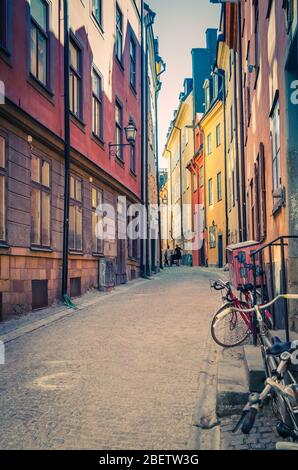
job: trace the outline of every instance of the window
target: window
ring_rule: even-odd
[[[103,253],[104,249],[103,230],[103,216],[99,213],[99,209],[97,209],[103,202],[103,197],[102,192],[96,188],[92,188],[92,250],[94,254],[99,254]]]
[[[212,152],[211,138],[211,134],[210,133],[207,137],[207,153],[209,156]]]
[[[32,182],[31,199],[31,243],[33,246],[49,248],[51,244],[50,236],[51,218],[51,207],[50,170],[50,164],[46,161],[38,156],[32,155],[31,166],[31,178]]]
[[[123,41],[123,16],[121,11],[117,4],[116,7],[116,37],[115,52],[117,60],[122,63],[122,59]]]
[[[259,72],[259,46],[259,2],[258,0],[254,0],[254,7],[255,27],[255,62],[256,80],[257,80]]]
[[[0,136],[0,241],[5,241],[6,237],[6,210],[5,212],[6,207],[5,203],[6,199],[6,147],[6,142],[4,138]]]
[[[116,100],[115,111],[115,144],[120,146],[123,142],[123,114],[122,105],[117,101]],[[116,148],[116,155],[119,159],[123,160],[123,149],[123,147]]]
[[[212,250],[212,248],[216,248],[216,228],[217,227],[213,226],[209,228],[209,246]]]
[[[96,21],[99,25],[102,25],[102,0],[92,0],[92,14]]]
[[[273,190],[278,189],[281,185],[280,157],[280,114],[279,101],[277,100],[274,108],[271,114],[271,127],[272,149],[272,154],[273,176]]]
[[[134,90],[135,88],[136,90],[136,44],[133,38],[131,36],[130,45],[130,83]]]
[[[7,0],[0,0],[0,44],[3,48],[7,48]]]
[[[46,86],[48,81],[47,78],[48,72],[47,70],[48,54],[48,4],[43,0],[31,0],[31,34],[30,73],[40,82]]]
[[[204,168],[202,165],[199,169],[199,180],[200,188],[204,187]]]
[[[294,1],[292,0],[284,0],[286,11],[287,27],[287,31],[289,32],[291,28],[293,22],[294,16]]]
[[[221,201],[222,199],[222,176],[221,172],[217,174],[217,197],[218,201]]]
[[[102,80],[99,74],[93,69],[92,74],[92,131],[95,136],[99,138],[103,137],[103,117],[102,94]]]
[[[216,128],[216,145],[218,148],[221,144],[221,127],[219,123]]]
[[[212,179],[209,179],[208,184],[208,196],[209,206],[213,205],[213,183]]]
[[[69,249],[76,251],[82,251],[83,246],[82,245],[82,180],[74,175],[71,175],[70,184],[70,200],[69,223]]]
[[[82,51],[74,41],[72,38],[70,41],[70,110],[76,117],[81,118],[81,112],[82,88],[81,65],[81,59]]]
[[[138,232],[139,234],[139,224],[136,225],[134,221],[138,218],[139,214],[137,211],[135,214],[127,217],[127,226],[136,232],[132,233],[132,237],[128,235],[128,254],[129,258],[136,260],[138,259],[138,255],[139,237]]]

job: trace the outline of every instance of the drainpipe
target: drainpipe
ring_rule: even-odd
[[[143,206],[145,202],[145,182],[146,142],[144,137],[145,135],[145,121],[146,117],[145,98],[145,38],[144,11],[144,0],[142,0],[141,5],[141,132],[142,138],[141,161],[141,202]],[[145,257],[145,240],[143,237],[141,240],[141,276],[146,278],[146,263],[144,259]]]
[[[69,96],[69,36],[68,13],[68,0],[64,0],[64,95],[65,141],[65,170],[64,193],[64,213],[63,236],[63,253],[62,276],[62,297],[64,300],[67,295],[68,279],[68,260],[69,238],[69,208],[70,186],[70,114],[69,107],[70,109]]]
[[[237,7],[238,33],[238,43],[239,59],[238,63],[239,71],[238,69],[239,79],[239,98],[240,114],[239,118],[240,128],[240,142],[241,164],[241,174],[242,196],[242,241],[247,241],[247,226],[246,203],[246,189],[245,191],[246,181],[245,156],[244,149],[244,125],[243,116],[244,112],[243,95],[243,88],[242,65],[243,55],[242,51],[241,28],[241,3],[239,2]]]
[[[240,182],[239,147],[239,133],[238,118],[237,95],[237,76],[236,72],[237,68],[236,60],[236,53],[234,59],[234,92],[235,114],[235,121],[236,125],[235,134],[236,141],[235,145],[236,149],[236,175],[237,201],[237,205],[239,229],[239,242],[245,241],[243,239],[243,232],[241,208],[241,197],[242,199],[240,188]]]
[[[148,113],[148,102],[149,98],[148,79],[148,29],[153,26],[155,14],[150,11],[151,16],[147,24],[145,20],[145,2],[142,0],[141,8],[142,38],[141,42],[142,44],[142,93],[141,91],[142,99],[141,103],[142,113],[142,171],[141,175],[142,183],[142,204],[145,204],[147,214],[146,215],[146,240],[142,240],[141,247],[141,255],[142,263],[141,274],[143,278],[150,279],[150,272],[149,253],[150,249],[149,242],[150,229],[149,210],[149,183],[148,179],[149,175],[148,160],[148,136],[149,132]]]
[[[181,238],[183,246],[183,251],[184,249],[184,241],[183,222],[183,193],[182,174],[182,129],[174,125],[173,127],[177,130],[179,131],[179,141],[180,153],[179,151],[180,156],[179,160],[180,168],[180,208],[181,226]]]

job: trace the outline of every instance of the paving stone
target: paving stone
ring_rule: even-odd
[[[137,284],[132,288],[86,307],[6,344],[6,364],[1,366],[0,385],[1,394],[0,409],[0,449],[151,449],[155,450],[186,449],[200,386],[199,380],[202,363],[208,358],[208,338],[212,314],[218,308],[221,298],[209,292],[209,278],[216,276],[216,272],[187,268],[173,268],[145,283]],[[8,328],[2,334],[13,331]]]

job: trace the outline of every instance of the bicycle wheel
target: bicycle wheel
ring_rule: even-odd
[[[214,340],[217,344],[223,347],[235,347],[240,345],[249,337],[251,333],[249,328],[242,315],[238,312],[233,312],[229,309],[233,304],[227,303],[222,306],[216,313],[212,321],[211,328],[211,333]],[[247,308],[247,304],[245,302],[241,302],[241,306],[243,306],[243,309]],[[224,315],[225,310],[228,312]]]
[[[287,398],[284,397],[280,394],[272,390],[270,394],[270,402],[273,413],[277,419],[286,425],[292,430],[298,430],[298,417],[292,412]],[[275,375],[278,364],[280,360],[278,358],[266,355],[264,351],[265,346],[264,344],[262,349],[264,362],[265,366],[265,370],[267,377],[272,377],[272,375]],[[290,385],[294,383],[290,376],[289,372],[287,370],[280,381],[284,385]]]

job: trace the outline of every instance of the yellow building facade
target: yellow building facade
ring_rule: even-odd
[[[237,144],[237,113],[235,97],[236,91],[236,52],[232,49],[224,42],[218,42],[217,66],[221,69],[225,71],[225,80],[224,84],[225,92],[225,99],[223,100],[224,112],[226,124],[224,129],[226,146],[226,176],[227,194],[228,236],[228,244],[234,244],[239,242],[241,238],[239,220],[241,220],[241,213],[239,214],[239,193],[240,189],[239,172],[239,158],[238,154],[239,150]]]
[[[224,114],[223,103],[221,99],[217,99],[210,104],[207,98],[207,111],[201,120],[200,124],[204,134],[205,185],[206,189],[205,202],[205,226],[207,245],[207,257],[209,266],[223,267],[226,259],[225,255],[226,249],[226,211],[225,188],[225,166],[224,133]],[[207,97],[209,91],[205,89]]]
[[[167,217],[169,230],[169,245],[172,250],[178,244],[183,250],[183,254],[191,253],[187,245],[188,240],[192,231],[192,205],[191,182],[191,175],[186,166],[193,156],[194,150],[193,115],[193,101],[192,80],[186,80],[184,92],[180,96],[180,101],[178,110],[175,114],[169,130],[163,157],[168,161],[168,184],[167,188],[168,196],[168,213]]]

